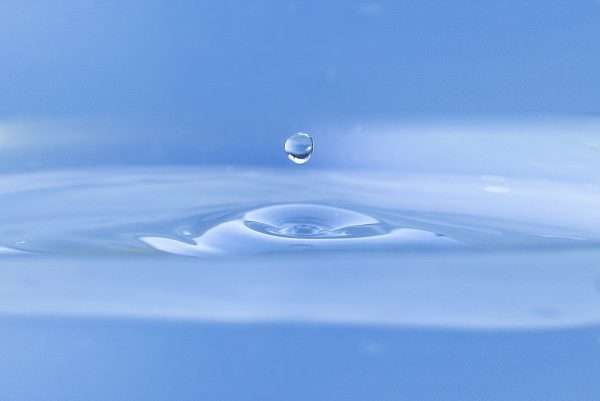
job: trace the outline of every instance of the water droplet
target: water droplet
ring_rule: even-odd
[[[296,164],[303,164],[309,161],[313,152],[314,148],[314,142],[312,136],[306,133],[299,132],[291,136],[286,140],[284,145],[285,151],[288,155],[289,160]]]

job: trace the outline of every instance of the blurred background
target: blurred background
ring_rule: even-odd
[[[570,134],[597,134],[597,114],[600,101],[600,2],[596,0],[506,1],[325,1],[18,1],[8,0],[0,2],[0,171],[80,166],[169,164],[186,165],[232,164],[289,167],[282,153],[282,140],[295,131],[313,132],[326,157],[314,158],[310,166],[356,165],[363,157],[347,157],[371,137],[383,132],[399,146],[415,144],[397,142],[405,133],[436,132],[450,135],[471,130],[502,134],[504,129],[517,141],[524,128],[550,133],[567,118]],[[372,162],[394,156],[389,154],[365,156]],[[433,155],[418,153],[408,165]],[[330,151],[342,141],[345,151]],[[598,156],[598,144],[586,142]]]

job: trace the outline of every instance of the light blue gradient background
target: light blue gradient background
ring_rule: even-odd
[[[178,125],[190,120],[201,122],[211,129],[231,133],[282,132],[321,118],[393,117],[415,113],[597,113],[599,101],[600,4],[595,0],[470,2],[415,1],[363,2],[339,1],[182,1],[170,2],[146,1],[6,1],[0,6],[0,46],[2,61],[0,112],[2,116],[41,114],[62,115],[143,113],[151,121],[160,117]]]
[[[312,2],[262,1],[8,1],[0,3],[0,155],[3,159],[1,169],[114,164],[253,164],[284,167],[286,162],[278,155],[284,137],[301,129],[314,133],[318,140],[327,136],[323,125],[347,128],[365,123],[396,124],[407,122],[472,121],[597,115],[600,102],[600,3],[596,1],[392,1],[386,2],[316,1]],[[18,130],[12,136],[45,142],[43,155],[3,146],[2,135],[20,125],[35,125],[26,134]],[[67,142],[71,147],[66,156],[57,152],[56,147]],[[332,166],[317,157],[312,164]],[[100,149],[93,136],[103,140]],[[368,129],[362,137],[374,135]]]

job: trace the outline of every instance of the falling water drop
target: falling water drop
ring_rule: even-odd
[[[299,132],[289,137],[285,142],[285,151],[288,155],[289,160],[296,164],[303,164],[309,161],[313,152],[314,148],[314,144],[312,136],[306,133]]]

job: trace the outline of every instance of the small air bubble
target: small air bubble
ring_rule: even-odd
[[[284,148],[288,156],[289,160],[296,164],[303,164],[309,161],[313,152],[314,148],[314,142],[312,136],[306,133],[299,132],[289,137],[285,142]]]

